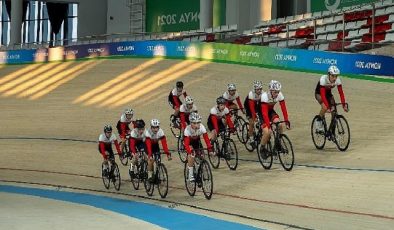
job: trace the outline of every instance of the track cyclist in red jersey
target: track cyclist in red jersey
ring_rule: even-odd
[[[320,110],[319,114],[322,119],[325,117],[325,112],[331,112],[331,108],[335,103],[335,101],[331,90],[337,86],[343,108],[345,112],[348,112],[348,108],[346,105],[345,96],[343,91],[341,79],[339,77],[340,71],[337,66],[329,66],[327,75],[322,75],[315,89],[315,98],[321,106],[321,110]],[[320,131],[324,131],[323,125],[321,120],[317,127]]]
[[[245,140],[249,143],[246,143],[250,145],[254,142],[253,132],[254,124],[258,115],[260,109],[260,105],[261,97],[263,90],[262,91],[263,86],[262,82],[255,80],[253,84],[253,90],[249,92],[246,98],[245,99],[244,104],[246,112],[246,116],[249,122],[249,126],[248,131],[249,140]]]
[[[118,131],[121,142],[120,149],[123,150],[127,140],[126,141],[126,136],[130,134],[130,128],[129,124],[134,122],[133,119],[134,111],[130,108],[126,108],[128,109],[125,109],[121,116],[119,122],[118,120],[117,125],[116,127]]]
[[[203,138],[207,147],[209,154],[212,154],[212,146],[211,144],[205,127],[201,124],[202,118],[199,114],[195,113],[191,113],[190,116],[189,121],[190,119],[190,125],[189,125],[185,128],[184,135],[184,143],[185,149],[188,155],[188,164],[187,162],[188,167],[189,179],[191,181],[195,181],[193,169],[194,163],[194,154],[193,156],[191,147],[195,150],[201,149],[202,147],[200,137],[203,136]]]
[[[214,141],[216,140],[217,136],[220,132],[225,131],[226,127],[228,126],[232,132],[233,134],[235,131],[234,124],[233,124],[229,110],[225,105],[226,105],[226,101],[227,100],[222,97],[220,97],[216,99],[216,104],[217,105],[212,108],[211,108],[209,117],[207,122],[208,128],[211,132],[211,140]]]
[[[192,113],[197,113],[197,107],[194,103],[194,99],[190,96],[186,96],[185,101],[185,103],[180,106],[180,114],[181,126],[182,134],[186,126],[190,123],[189,119],[189,115]]]
[[[153,166],[154,160],[152,154],[156,152],[160,152],[159,141],[161,142],[164,152],[167,156],[167,160],[171,160],[171,155],[169,151],[166,139],[164,132],[160,127],[160,121],[157,119],[152,119],[150,122],[150,129],[146,129],[145,132],[145,144],[147,149],[148,157],[148,180],[152,181],[153,177]]]
[[[245,114],[245,110],[243,106],[236,88],[236,85],[232,83],[231,83],[227,85],[227,91],[223,93],[222,97],[225,99],[226,99],[226,107],[230,110],[235,110],[239,109],[241,110],[243,114]],[[236,100],[236,104],[235,102]]]
[[[270,131],[271,125],[270,127],[271,122],[275,123],[280,121],[279,115],[275,112],[274,107],[278,101],[279,102],[282,112],[284,120],[286,124],[286,128],[290,130],[290,122],[289,122],[287,110],[284,96],[281,91],[282,87],[281,83],[275,80],[271,80],[269,84],[269,92],[264,92],[261,96],[261,111],[263,119],[263,134],[261,142],[262,146],[266,146],[266,145],[270,138]],[[283,127],[281,124],[279,132],[282,133],[283,131]]]
[[[176,87],[173,89],[171,91],[168,97],[168,102],[174,110],[173,116],[174,115],[172,122],[174,123],[176,118],[179,116],[179,111],[181,104],[182,106],[182,102],[179,97],[183,95],[186,99],[187,95],[187,94],[185,90],[184,89],[184,85],[182,81],[177,81],[176,83]]]
[[[112,148],[112,144],[114,144],[116,148],[118,156],[119,155],[121,155],[120,147],[115,135],[112,132],[112,126],[110,125],[105,125],[103,129],[104,133],[100,134],[99,138],[98,149],[102,156],[104,160],[103,162],[107,167],[108,170],[108,157],[109,155],[109,159],[114,159],[114,153]]]

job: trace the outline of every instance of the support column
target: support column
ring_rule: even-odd
[[[200,0],[200,29],[211,28],[213,27],[213,0]]]
[[[10,45],[18,44],[21,43],[21,35],[22,25],[23,5],[23,0],[12,0],[11,3],[11,12],[10,41]]]
[[[276,16],[276,1],[270,0],[260,0],[260,20],[263,21],[270,20]]]

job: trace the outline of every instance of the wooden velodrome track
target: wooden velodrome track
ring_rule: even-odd
[[[332,142],[328,143],[323,151],[315,150],[310,135],[310,122],[319,109],[314,97],[314,89],[320,75],[313,74],[189,60],[185,61],[158,59],[113,59],[43,64],[2,66],[0,70],[0,180],[5,184],[24,182],[28,184],[57,186],[93,193],[106,191],[100,178],[101,157],[98,153],[96,141],[105,123],[115,125],[124,107],[132,107],[135,111],[135,117],[147,120],[155,117],[160,119],[167,134],[171,149],[176,149],[176,141],[170,134],[168,123],[171,110],[167,103],[167,95],[177,79],[184,81],[187,92],[194,97],[204,122],[217,96],[226,90],[226,83],[235,82],[242,99],[250,91],[252,80],[259,79],[266,85],[269,80],[276,79],[282,83],[292,127],[287,133],[292,141],[296,156],[296,165],[291,172],[286,172],[276,163],[271,170],[264,170],[258,162],[256,152],[248,153],[241,144],[237,144],[241,160],[236,171],[229,171],[223,161],[220,168],[214,171],[214,194],[212,200],[206,200],[200,192],[192,199],[184,189],[183,168],[175,151],[172,162],[164,161],[169,171],[170,187],[169,195],[162,201],[156,192],[152,199],[148,199],[144,190],[135,191],[128,180],[127,168],[122,166],[121,171],[124,182],[119,193],[112,190],[107,195],[142,201],[244,223],[263,228],[282,229],[291,228],[332,229],[394,229],[394,150],[392,113],[394,96],[394,85],[389,83],[343,78],[345,95],[350,105],[350,112],[345,115],[349,122],[351,130],[351,143],[347,152],[339,152]],[[335,89],[334,96],[339,97]]]

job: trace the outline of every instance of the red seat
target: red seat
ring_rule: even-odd
[[[270,26],[268,29],[267,33],[269,34],[273,34],[282,32],[282,30],[286,28],[284,25],[272,25],[274,26]]]
[[[236,44],[245,44],[250,42],[251,41],[251,37],[245,36],[243,37],[242,37],[235,39],[233,43]]]
[[[208,42],[214,42],[215,40],[215,34],[207,34],[206,37],[205,41]]]
[[[342,40],[343,38],[348,36],[349,32],[350,31],[345,31],[345,33],[344,35],[342,30],[341,32],[338,33],[337,38],[338,40]]]
[[[380,34],[375,34],[374,38],[374,42],[378,42],[384,40],[385,40],[385,33],[378,33]],[[372,34],[366,34],[362,36],[362,41],[365,42],[369,43],[373,42],[372,39]]]
[[[372,10],[365,10],[367,11],[362,11],[347,13],[345,15],[345,22],[351,21],[355,21],[367,18],[371,16],[372,14]]]
[[[314,31],[315,30],[311,27],[307,28],[303,28],[297,29],[295,34],[294,37],[299,38],[306,38],[310,37],[310,36]]]
[[[330,41],[329,44],[328,50],[331,51],[342,51],[342,41]],[[351,42],[349,41],[345,41],[344,43],[344,47],[345,47],[351,44]]]
[[[375,29],[374,31],[375,33],[379,33],[384,32],[391,29],[392,28],[392,24],[390,23],[387,23],[383,24],[375,25]],[[369,32],[372,33],[372,27],[371,27]]]
[[[389,15],[382,15],[380,16],[376,16],[375,19],[375,24],[379,24],[384,22],[388,20],[389,20]],[[367,20],[367,24],[365,24],[369,26],[372,25],[372,18],[368,18]]]

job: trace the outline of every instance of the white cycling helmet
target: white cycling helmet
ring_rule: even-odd
[[[275,80],[271,80],[271,82],[269,84],[269,90],[280,91],[282,86],[281,87],[281,83]]]
[[[186,104],[193,104],[194,103],[194,99],[190,96],[186,96],[185,101]]]
[[[134,113],[132,109],[131,108],[127,108],[126,110],[125,108],[124,114],[128,115],[132,115],[132,117]]]
[[[236,85],[232,83],[230,83],[229,85],[228,83],[227,89],[230,90],[236,90]]]
[[[160,125],[160,123],[158,119],[152,119],[151,122],[150,121],[152,127],[159,127]]]
[[[260,89],[264,88],[263,87],[263,85],[261,81],[256,80],[253,82],[253,86],[255,90]]]
[[[191,113],[189,116],[189,121],[193,123],[200,123],[202,121],[202,117],[197,113]]]
[[[334,66],[330,66],[328,69],[328,73],[331,75],[339,75],[340,73],[340,71],[338,67],[333,65]]]

